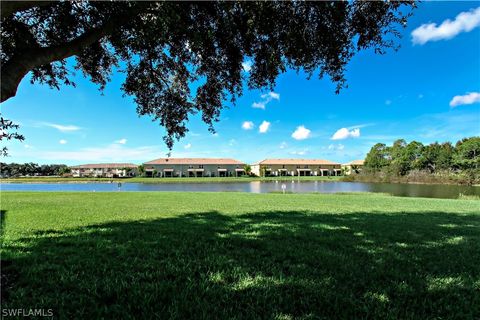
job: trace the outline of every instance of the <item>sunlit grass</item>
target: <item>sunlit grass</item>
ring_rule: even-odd
[[[52,308],[57,318],[115,318],[276,319],[344,318],[409,319],[476,319],[480,314],[480,213],[478,201],[410,198],[402,198],[372,194],[335,195],[317,194],[177,193],[80,193],[38,193],[2,192],[2,271],[5,276],[2,285],[2,308]]]

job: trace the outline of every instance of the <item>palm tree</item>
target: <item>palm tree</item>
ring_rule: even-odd
[[[261,166],[260,169],[260,173],[262,177],[266,177],[267,171],[267,167],[265,166]],[[270,175],[270,170],[269,173]]]
[[[352,165],[351,168],[351,173],[353,173],[358,174],[359,172],[359,166],[357,165]]]
[[[144,176],[145,172],[145,169],[143,165],[139,165],[138,168],[139,177],[140,176]]]
[[[247,165],[244,165],[244,171],[246,175],[250,176],[251,174],[251,166],[249,164],[245,164]]]

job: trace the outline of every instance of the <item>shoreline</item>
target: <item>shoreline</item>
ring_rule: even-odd
[[[397,184],[401,184],[424,185],[448,185],[465,186],[469,186],[476,187],[480,186],[480,183],[476,183],[470,184],[466,182],[462,181],[454,182],[456,181],[405,181],[394,179],[387,179],[383,180],[381,179],[371,178],[359,179],[348,176],[339,181],[346,182],[369,183],[374,183]]]
[[[211,178],[207,177],[203,178],[115,178],[111,179],[107,178],[77,178],[50,178],[43,177],[37,178],[26,178],[0,179],[0,184],[12,184],[16,183],[23,184],[99,184],[132,183],[155,184],[191,184],[198,183],[202,184],[215,183],[238,183],[261,182],[272,182],[276,181],[281,182],[289,181],[302,182],[311,182],[315,181],[324,182],[366,183],[387,184],[422,185],[444,185],[459,186],[480,187],[480,184],[473,184],[449,182],[433,182],[411,181],[379,181],[374,179],[368,180],[362,180],[350,179],[344,176],[338,176],[336,177],[300,177],[291,177],[287,178],[283,177],[268,177],[264,178],[260,177],[254,178]]]
[[[53,183],[51,184],[60,183],[137,183],[156,184],[179,183],[228,183],[251,182],[294,181],[308,181],[337,182],[341,181],[342,176],[332,177],[320,177],[313,176],[309,177],[251,177],[241,178],[231,177],[225,178],[207,177],[191,178],[187,177],[183,178],[104,178],[63,178],[59,177],[53,178],[46,177],[30,178],[11,178],[0,179],[0,184],[17,183]]]

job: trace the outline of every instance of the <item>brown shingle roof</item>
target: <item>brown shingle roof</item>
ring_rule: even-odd
[[[103,169],[114,168],[137,168],[137,165],[129,163],[102,163],[98,164],[86,164],[74,166],[69,167],[75,169],[90,169],[99,168]]]
[[[235,159],[223,158],[161,158],[146,162],[143,164],[147,165],[157,164],[174,165],[180,165],[201,164],[206,165],[210,164],[219,165],[219,164],[226,165],[241,165],[245,164]]]
[[[355,160],[351,161],[343,165],[364,165],[364,160]]]
[[[265,165],[337,165],[340,163],[336,163],[328,160],[320,159],[266,159],[261,161],[254,163],[254,165],[260,165],[258,164]]]

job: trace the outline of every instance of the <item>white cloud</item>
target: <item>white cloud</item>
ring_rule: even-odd
[[[248,60],[244,62],[243,61],[242,66],[244,71],[246,72],[250,72],[252,68],[252,64],[253,64],[251,60]]]
[[[451,107],[455,107],[461,105],[465,105],[469,104],[478,103],[480,102],[480,92],[473,92],[463,95],[458,95],[452,98],[451,102],[450,100],[450,105]]]
[[[127,140],[127,139],[124,138],[116,141],[115,142],[115,143],[122,144],[126,144]]]
[[[251,121],[244,121],[242,124],[242,129],[246,130],[250,130],[254,128],[254,123]]]
[[[230,139],[228,143],[229,146],[232,146],[236,144],[236,140],[234,139]]]
[[[307,129],[302,124],[300,127],[299,125],[293,133],[292,133],[291,137],[297,140],[302,140],[306,139],[310,137],[311,130]]]
[[[269,130],[270,126],[271,123],[267,121],[263,121],[259,127],[259,132],[261,133],[265,133]]]
[[[304,150],[293,151],[289,152],[289,154],[294,155],[304,155],[308,153],[309,151],[308,149],[304,149]]]
[[[32,149],[34,147],[28,144],[24,144],[24,148],[28,149]]]
[[[61,144],[67,144],[67,140],[62,139],[58,142]]]
[[[265,109],[267,104],[271,102],[273,100],[280,100],[280,94],[278,93],[273,92],[269,92],[265,94],[260,95],[263,100],[259,102],[254,102],[252,105],[253,108],[256,108]]]
[[[192,143],[189,143],[185,145],[184,148],[185,149],[190,149],[192,145],[190,144]]]
[[[344,146],[343,144],[339,144],[335,145],[336,144],[330,144],[328,147],[329,150],[340,150],[338,151],[344,150]]]
[[[357,129],[373,126],[376,124],[374,123],[365,123],[363,124],[354,125],[346,128],[350,130],[354,129]]]
[[[346,128],[341,128],[335,132],[331,138],[331,140],[341,140],[349,138],[355,138],[360,137],[360,130],[359,128],[355,128],[352,130],[350,130]]]
[[[253,108],[265,109],[266,105],[264,102],[254,102],[252,105]]]
[[[270,99],[269,101],[273,100],[271,99],[278,100],[280,99],[280,94],[274,92],[270,92],[266,94],[263,94],[260,96],[264,99],[268,99],[266,100]]]
[[[286,142],[282,142],[279,147],[280,149],[284,149],[288,146]]]
[[[51,127],[56,129],[62,132],[70,132],[77,131],[81,129],[82,128],[74,125],[63,125],[51,123],[43,123],[40,125]]]
[[[412,43],[422,45],[430,41],[437,41],[446,39],[450,39],[462,32],[468,32],[479,26],[480,26],[480,7],[466,12],[462,12],[456,16],[455,20],[448,19],[442,22],[438,27],[436,23],[421,24],[421,26],[412,31]]]

